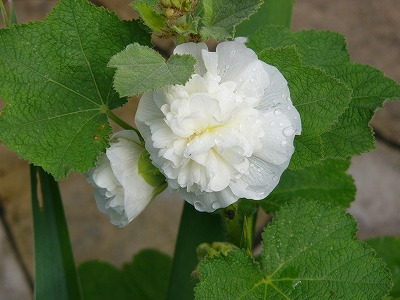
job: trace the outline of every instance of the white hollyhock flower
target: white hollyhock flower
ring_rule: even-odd
[[[95,188],[95,198],[99,210],[109,216],[111,223],[120,227],[125,226],[144,210],[151,200],[166,187],[162,185],[163,178],[161,181],[154,180],[154,184],[149,184],[144,178],[140,166],[144,166],[145,171],[149,171],[146,160],[151,164],[146,156],[142,155],[147,152],[135,132],[130,130],[124,130],[112,135],[110,142],[110,146],[99,160],[96,168],[92,170],[87,174],[88,180]]]
[[[185,85],[168,86],[143,95],[136,114],[136,123],[145,140],[152,162],[166,176],[169,186],[179,190],[184,199],[195,206],[197,210],[210,212],[229,205],[241,198],[245,198],[257,200],[265,198],[276,186],[282,173],[288,166],[291,156],[294,152],[293,141],[295,135],[301,133],[301,123],[299,115],[291,101],[287,82],[277,69],[259,60],[256,54],[242,43],[235,41],[227,41],[219,44],[215,52],[209,52],[205,44],[186,43],[176,47],[174,54],[192,54],[197,60],[195,73]]]

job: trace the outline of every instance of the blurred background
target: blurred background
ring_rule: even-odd
[[[173,254],[181,210],[184,203],[175,195],[167,192],[156,198],[152,204],[137,218],[125,228],[119,229],[110,224],[107,217],[97,210],[90,186],[86,183],[86,179],[80,175],[73,175],[60,183],[72,243],[77,263],[91,259],[105,260],[118,266],[130,260],[133,254],[144,248],[156,248],[168,254]],[[312,29],[326,29],[336,31],[346,36],[351,57],[354,62],[372,65],[381,70],[388,76],[400,83],[400,0],[338,0],[334,1],[318,0],[296,0],[293,17],[293,30]],[[359,235],[361,239],[382,235],[400,235],[400,102],[386,103],[384,108],[376,113],[372,125],[377,133],[376,151],[353,158],[349,172],[353,175],[358,189],[356,200],[349,210],[359,223]],[[32,299],[33,251],[33,233],[29,179],[29,167],[27,162],[22,160],[0,143],[0,299]],[[14,0],[18,19],[20,23],[43,19],[58,1],[52,0]],[[122,19],[130,19],[136,16],[129,4],[132,0],[91,0],[96,5],[103,6],[117,12]],[[137,100],[132,98],[122,115],[126,122],[132,123]],[[5,105],[0,99],[0,109]],[[169,47],[165,43],[159,47]]]

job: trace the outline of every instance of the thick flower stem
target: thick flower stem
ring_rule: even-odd
[[[224,236],[219,215],[215,214],[196,211],[194,207],[189,203],[185,202],[178,234],[175,251],[167,299],[169,300],[184,299],[194,299],[194,294],[193,290],[196,282],[193,278],[192,273],[195,269],[198,262],[196,251],[197,246],[201,243],[209,243],[217,241],[223,241]]]

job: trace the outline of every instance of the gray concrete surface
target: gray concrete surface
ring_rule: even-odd
[[[164,195],[158,199],[125,229],[119,229],[111,226],[106,217],[98,212],[92,197],[91,190],[82,176],[74,175],[60,183],[73,246],[77,262],[95,258],[103,259],[118,265],[130,259],[133,253],[148,247],[157,248],[169,254],[173,253],[182,202],[172,195]],[[346,36],[351,57],[356,62],[370,64],[382,70],[389,76],[400,82],[400,9],[400,0],[297,0],[293,18],[293,26],[294,30],[307,29],[328,29],[338,31]],[[358,219],[361,238],[386,234],[400,234],[400,151],[398,146],[400,142],[400,103],[388,103],[386,108],[378,112],[372,124],[391,145],[384,141],[378,141],[376,151],[354,158],[350,170],[358,187],[357,198],[349,211]],[[13,239],[22,258],[22,262],[32,277],[33,271],[32,226],[29,183],[28,164],[20,159],[13,153],[0,144],[0,204],[5,213],[4,220],[9,225]],[[8,245],[8,241],[0,226],[0,299],[29,299],[30,291],[15,254]],[[57,1],[35,0],[15,0],[21,21],[42,19]],[[125,6],[132,0],[95,0],[119,12],[124,19],[132,16],[133,11]],[[132,101],[129,107],[123,114],[126,121],[132,122],[136,104]]]

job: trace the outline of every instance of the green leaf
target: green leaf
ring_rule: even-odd
[[[378,237],[366,241],[368,245],[370,245],[376,251],[378,256],[383,259],[383,260],[392,273],[394,285],[389,295],[397,299],[400,298],[400,257],[399,253],[400,245],[400,237]]]
[[[167,298],[169,300],[175,300],[180,299],[189,300],[194,298],[193,291],[196,283],[192,274],[198,263],[198,259],[196,249],[201,243],[210,243],[224,240],[224,235],[220,217],[216,214],[205,213],[197,211],[191,204],[185,201],[180,224],[176,244],[172,269]]]
[[[78,274],[76,269],[61,198],[57,182],[40,167],[30,166],[32,200],[32,204],[34,227],[35,272],[35,299],[49,299],[72,300],[78,300],[82,298]]]
[[[293,33],[281,27],[264,27],[251,37],[248,46],[261,53],[266,48],[295,47],[302,64],[319,68],[331,76],[336,78],[345,84],[352,90],[351,101],[348,108],[322,137],[323,157],[345,158],[363,153],[374,148],[373,130],[368,125],[376,109],[382,107],[384,100],[400,98],[400,86],[392,80],[386,77],[379,71],[366,65],[354,64],[350,63],[344,37],[335,32],[310,30]]]
[[[219,40],[229,38],[233,38],[235,30],[235,26],[247,19],[256,12],[263,2],[262,0],[241,0],[243,1],[235,0],[234,1],[228,0],[202,0],[203,10],[202,27],[200,31],[201,35],[205,39],[211,38]]]
[[[262,28],[269,25],[278,25],[283,26],[290,29],[291,25],[292,10],[294,4],[294,0],[265,0],[264,2],[257,12],[248,19],[236,27],[236,36],[249,36],[255,33],[257,29]]]
[[[155,51],[147,47],[135,43],[127,46],[125,50],[112,57],[108,65],[109,67],[118,68],[115,75],[114,86],[121,97],[126,96],[132,96],[163,87],[167,85],[180,84],[185,84],[194,72],[194,66],[196,62],[195,58],[190,55],[172,55],[166,63],[162,56]]]
[[[277,213],[275,218],[263,234],[264,245],[259,264],[241,249],[232,250],[226,255],[222,254],[216,257],[206,257],[198,266],[200,281],[195,290],[196,299],[349,299],[380,299],[387,294],[391,286],[390,274],[381,260],[376,258],[373,250],[366,245],[354,240],[356,225],[352,217],[339,208],[313,201],[296,201],[282,207]]]
[[[69,172],[84,172],[95,165],[96,159],[106,148],[111,128],[107,121],[107,111],[122,105],[127,100],[119,98],[112,88],[113,70],[106,67],[110,58],[133,42],[150,43],[150,36],[136,21],[130,22],[120,21],[116,15],[102,8],[98,8],[84,0],[61,0],[44,22],[36,22],[0,31],[0,42],[2,49],[0,60],[0,96],[8,102],[0,119],[0,139],[10,148],[36,165],[39,165],[59,179],[67,176]]]
[[[350,165],[350,160],[330,160],[328,159],[316,165],[305,168],[301,170],[286,170],[282,176],[279,184],[268,197],[260,202],[261,207],[267,212],[273,212],[287,202],[293,199],[306,200],[312,200],[316,201],[321,199],[336,206],[349,207],[350,203],[354,200],[356,189],[352,176],[345,174]]]
[[[350,101],[351,90],[344,84],[335,78],[316,68],[303,65],[300,61],[300,56],[294,47],[287,48],[265,49],[259,53],[259,58],[267,63],[277,67],[287,80],[293,103],[296,108],[300,113],[302,126],[302,135],[295,138],[295,144],[296,150],[292,158],[290,168],[297,169],[305,167],[314,164],[323,158],[321,135],[329,130],[332,125],[337,121],[339,116],[346,110]]]
[[[111,299],[126,300],[134,299],[149,300],[161,300],[166,298],[166,295],[172,262],[170,258],[166,255],[154,250],[144,250],[133,257],[133,261],[123,265],[122,269],[120,270],[105,262],[97,261],[92,261],[86,262],[80,265],[78,270],[82,285],[83,294],[85,299],[107,300]]]
[[[354,64],[346,63],[348,64],[326,68],[327,72],[336,77],[353,89],[352,100],[349,107],[329,131],[325,133],[322,137],[324,152],[324,156],[343,158],[360,154],[367,151],[374,149],[374,140],[372,128],[368,125],[376,109],[381,108],[385,100],[400,98],[400,86],[394,81],[384,76],[382,72],[366,65]]]

